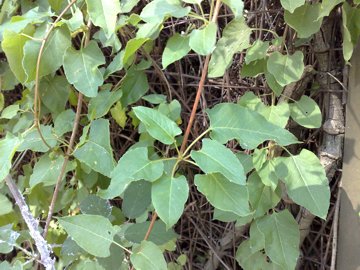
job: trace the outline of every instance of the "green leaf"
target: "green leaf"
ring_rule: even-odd
[[[75,150],[74,155],[75,158],[84,163],[95,171],[109,177],[111,173],[115,166],[115,163],[113,158],[112,149],[110,144],[110,140],[109,121],[105,119],[96,119],[91,124],[89,137],[85,144],[84,144]]]
[[[54,133],[59,137],[68,132],[72,131],[75,118],[75,114],[73,110],[69,109],[68,110],[62,111],[56,118],[54,122]]]
[[[31,174],[29,184],[31,189],[32,188],[38,184],[42,183],[44,187],[45,186],[48,186],[55,185],[56,182],[59,175],[64,162],[64,156],[60,155],[54,159],[51,159],[49,155],[47,154],[46,154],[42,156],[41,157],[35,165],[34,168],[32,175]],[[65,171],[65,175],[71,168],[72,167],[68,166],[67,167]]]
[[[184,176],[176,177],[172,177],[169,175],[165,175],[153,183],[151,193],[152,203],[157,213],[161,219],[166,225],[166,229],[170,228],[178,221],[182,214],[184,210],[184,206],[188,198],[189,192],[189,187],[186,179]]]
[[[236,253],[236,259],[240,266],[245,270],[276,270],[277,268],[271,268],[267,265],[271,264],[267,261],[267,256],[263,253],[260,251],[253,251],[251,248],[251,244],[250,239],[243,241],[238,248],[237,252]]]
[[[106,79],[111,75],[116,72],[122,70],[124,65],[123,61],[124,53],[125,53],[124,50],[122,50],[114,57],[112,61],[108,66],[105,71],[104,75],[104,79]]]
[[[21,31],[29,25],[32,29],[32,24],[40,24],[46,20],[50,17],[54,15],[54,14],[49,11],[51,10],[41,11],[41,7],[37,6],[36,7],[29,10],[25,13],[21,15],[13,16],[10,20],[6,22],[0,23],[0,41],[4,40],[3,39],[4,31],[8,30],[17,33],[21,32]]]
[[[275,52],[271,54],[268,60],[267,65],[267,70],[272,74],[279,85],[285,86],[300,79],[304,71],[303,54],[301,51],[297,51],[292,55],[283,55],[279,52]]]
[[[2,119],[11,119],[15,117],[19,111],[20,110],[20,106],[17,104],[13,104],[8,106],[2,111],[1,116]]]
[[[83,249],[89,253],[95,256],[100,257],[108,257],[110,254],[110,245],[114,242],[113,239],[116,231],[108,219],[102,216],[96,215],[91,215],[81,214],[83,215],[70,216],[58,218],[59,223],[65,230],[72,239]]]
[[[273,124],[283,128],[287,125],[290,115],[290,108],[288,103],[284,102],[282,103],[277,105],[265,106],[262,110],[258,111],[260,114],[264,116],[266,120]]]
[[[1,88],[1,90],[13,90],[18,83],[19,83],[13,72],[11,70],[9,66],[8,62],[0,62],[0,79],[2,83]]]
[[[122,205],[122,210],[125,216],[131,219],[137,218],[143,214],[151,203],[151,183],[147,181],[142,180],[140,181],[132,182],[126,189],[124,193]]]
[[[40,90],[41,100],[47,108],[53,113],[57,115],[64,111],[66,104],[68,100],[70,90],[70,86],[65,77],[63,76],[56,76],[52,77],[48,76],[41,79],[40,85]]]
[[[264,59],[266,56],[267,51],[269,48],[269,43],[268,41],[264,42],[260,40],[256,40],[254,44],[247,50],[245,58],[245,63],[248,64],[253,61],[259,60],[260,59]]]
[[[143,270],[167,270],[167,267],[166,262],[161,251],[159,247],[154,244],[154,243],[147,241],[143,240],[140,245],[134,248],[133,252],[130,257],[130,259],[135,269]]]
[[[190,48],[198,54],[201,55],[207,55],[211,53],[215,48],[216,40],[217,28],[217,24],[213,22],[211,22],[203,28],[201,29],[196,29],[192,31],[190,35],[189,44]]]
[[[107,37],[110,37],[115,31],[116,24],[117,18],[117,14],[120,13],[120,2],[116,0],[97,0],[99,1],[86,0],[87,8],[88,13],[93,24],[102,28],[105,32]]]
[[[250,46],[250,38],[251,30],[245,22],[243,17],[236,19],[232,20],[229,24],[227,24],[223,32],[223,35],[217,43],[214,51],[213,51],[209,66],[208,76],[211,78],[219,77],[223,76],[226,70],[231,64],[233,59],[233,55],[238,52],[242,51]]]
[[[152,104],[156,104],[157,106],[157,104],[166,103],[167,96],[162,94],[151,94],[147,95],[141,98],[144,100]]]
[[[169,145],[175,143],[175,136],[176,136],[182,133],[181,129],[177,126],[175,122],[170,119],[166,116],[154,109],[149,108],[140,106],[132,108],[138,119],[144,124],[145,128],[150,135],[154,138],[165,144]]]
[[[236,153],[236,155],[237,159],[238,158],[244,169],[244,173],[246,174],[250,172],[254,167],[252,159],[252,156],[249,154],[244,153],[246,152],[240,152]]]
[[[126,71],[127,72],[125,76],[121,85],[121,89],[123,94],[121,98],[121,104],[125,107],[131,104],[136,102],[148,91],[149,87],[147,77],[144,71],[142,70],[137,70],[133,67]]]
[[[120,7],[122,8],[120,8],[122,13],[128,13],[137,5],[140,0],[124,0],[120,2]]]
[[[160,160],[149,160],[148,155],[148,151],[147,147],[139,147],[128,151],[122,156],[117,165],[111,174],[111,180],[110,185],[107,190],[103,190],[99,191],[99,195],[104,198],[108,198],[109,199],[121,195],[130,184],[131,182],[140,180],[144,179],[144,180],[152,182],[158,179],[162,175],[164,168],[164,163]]]
[[[167,43],[162,56],[162,65],[164,69],[169,65],[181,59],[188,54],[191,49],[189,45],[189,36],[184,36],[177,33],[175,33],[172,37],[171,36],[167,42]]]
[[[106,89],[104,90],[99,92],[97,96],[96,97],[91,99],[89,103],[88,114],[90,119],[94,118],[95,119],[102,117],[108,113],[112,105],[116,103],[121,98],[122,94],[122,92],[118,90],[116,91],[110,91],[110,89]]]
[[[250,196],[250,203],[253,209],[255,210],[254,217],[255,218],[263,216],[268,210],[276,206],[279,202],[281,198],[281,193],[279,188],[275,191],[270,187],[264,185],[261,180],[259,176],[254,172],[249,176],[248,183],[248,188]]]
[[[306,3],[306,4],[298,8],[292,13],[285,11],[284,16],[285,22],[294,29],[297,33],[299,38],[307,38],[319,31],[322,23],[322,18],[318,20],[320,12],[320,3],[312,4]]]
[[[23,48],[26,42],[29,38],[11,31],[5,31],[3,36],[3,40],[1,43],[1,47],[5,54],[11,70],[19,82],[23,82],[22,83],[26,81],[26,74],[23,68],[22,64],[22,60],[24,55]],[[31,34],[31,32],[27,30],[26,34]]]
[[[163,245],[172,240],[177,238],[177,234],[171,229],[166,229],[166,225],[161,220],[157,220],[154,224],[153,228],[149,237],[148,240],[157,245]],[[125,239],[134,243],[141,243],[143,240],[147,232],[150,225],[150,221],[146,221],[146,222],[134,224],[129,224],[129,227],[125,230],[124,235]]]
[[[199,175],[195,175],[195,184],[200,192],[205,195],[209,202],[215,207],[221,210],[225,211],[232,212],[240,216],[247,216],[250,212],[248,201],[248,192],[247,187],[235,184],[227,180],[225,177],[218,173],[213,174]]]
[[[109,218],[111,214],[112,208],[112,207],[109,201],[101,198],[93,194],[90,194],[90,195],[83,199],[80,204],[80,209],[83,214],[96,215],[102,216],[106,218]]]
[[[281,0],[281,4],[283,8],[291,13],[293,13],[295,9],[296,9],[301,6],[305,4],[305,0]]]
[[[242,17],[243,14],[244,4],[242,0],[222,0],[222,2],[229,6],[231,10],[234,14],[235,18]]]
[[[343,53],[345,61],[349,61],[353,53],[354,48],[357,43],[358,40],[360,35],[360,29],[358,26],[360,23],[360,9],[356,7],[353,7],[345,1],[342,8],[343,34]]]
[[[171,17],[180,18],[185,16],[190,12],[191,8],[189,7],[182,7],[181,2],[180,0],[154,0],[145,6],[140,15],[143,21],[148,22],[161,22],[165,19],[169,17]]]
[[[18,232],[12,230],[12,228],[13,224],[10,224],[0,227],[0,253],[6,254],[11,252],[13,250],[14,246],[16,243],[16,241],[20,235]]]
[[[330,199],[330,193],[329,186],[325,171],[316,155],[308,150],[304,149],[299,153],[301,154],[288,157],[281,157],[276,159],[276,162],[284,165],[288,171],[287,175],[283,180],[286,186],[289,196],[293,201],[309,210],[310,212],[319,217],[325,219],[328,211]]]
[[[266,66],[267,62],[266,59],[259,59],[261,60],[256,60],[247,64],[245,63],[241,69],[240,74],[241,77],[256,77],[266,71]]]
[[[71,37],[68,28],[65,26],[55,28],[50,35],[45,45],[41,59],[41,62],[39,72],[39,78],[53,73],[60,68],[63,64],[63,59],[64,53],[71,45]],[[38,56],[40,49],[42,43],[37,40],[30,40],[25,43],[23,50],[24,56],[22,61],[23,67],[26,74],[26,82],[31,82],[35,80],[36,72],[36,68]],[[42,30],[39,36],[35,33],[35,37],[42,38],[45,34]]]
[[[295,269],[296,263],[299,256],[299,247],[300,237],[298,224],[288,210],[285,210],[279,213],[273,213],[257,221],[258,229],[262,232],[265,237],[265,249],[266,255],[270,258],[272,262],[276,263],[284,269]]]
[[[300,100],[290,104],[291,114],[292,119],[299,124],[307,128],[319,128],[321,125],[322,121],[322,117],[320,109],[318,105],[314,100],[307,96],[303,95]]]
[[[231,182],[236,184],[245,185],[246,176],[242,165],[234,153],[229,149],[220,143],[216,141],[208,139],[204,139],[202,142],[203,145],[201,150],[191,152],[191,157],[201,169],[203,171],[208,174],[209,173],[220,173],[224,176]]]
[[[320,19],[324,17],[329,16],[330,12],[339,4],[345,2],[345,0],[323,0],[320,7],[320,10],[319,14],[318,19]]]
[[[270,123],[264,117],[257,113],[246,108],[244,108],[236,104],[226,103],[217,105],[210,110],[207,111],[210,119],[211,137],[221,143],[225,143],[232,139],[236,139],[240,141],[241,146],[245,149],[254,149],[261,143],[268,140],[272,140],[283,146],[295,143],[297,142],[296,138],[288,131]]]
[[[8,214],[12,212],[13,210],[13,206],[12,204],[6,196],[0,193],[0,216]]]
[[[98,91],[98,87],[103,84],[103,76],[97,66],[105,64],[105,60],[104,56],[95,41],[90,41],[88,46],[80,50],[76,50],[71,47],[66,50],[64,57],[64,66],[65,74],[69,82],[74,85],[76,89],[88,97],[95,97]]]
[[[132,56],[134,56],[134,55],[138,49],[139,49],[150,39],[146,38],[136,38],[129,40],[126,44],[125,50],[124,51],[124,55],[122,60],[124,64],[132,64],[128,61],[133,59]]]
[[[74,32],[84,26],[84,20],[82,12],[79,8],[75,7],[75,11],[72,16],[69,20],[67,20],[63,18],[62,21],[65,22],[71,32]],[[56,1],[58,0],[54,0]]]
[[[269,87],[275,94],[278,97],[282,94],[283,90],[283,86],[280,85],[276,80],[275,76],[270,73],[266,67],[265,75],[266,81],[266,82]]]
[[[18,147],[17,151],[20,152],[27,150],[30,150],[36,152],[47,152],[49,149],[42,140],[38,131],[36,128],[35,128],[26,134],[21,145]],[[47,126],[41,125],[40,130],[44,139],[50,147],[55,147],[57,143],[57,141],[55,137],[52,133],[52,128],[51,126]]]

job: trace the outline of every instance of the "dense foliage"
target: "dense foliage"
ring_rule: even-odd
[[[290,119],[305,128],[316,129],[322,125],[321,112],[316,102],[307,94],[295,101],[283,94],[284,87],[301,79],[305,68],[303,51],[289,50],[282,37],[271,31],[269,41],[256,40],[244,17],[243,1],[237,0],[152,0],[139,10],[139,0],[74,0],[70,2],[50,0],[24,1],[3,0],[0,16],[0,39],[2,52],[5,57],[1,63],[0,126],[3,137],[0,141],[0,254],[16,254],[0,264],[0,269],[32,269],[38,262],[50,269],[129,269],[181,269],[186,262],[185,254],[170,262],[165,260],[163,253],[172,249],[178,236],[173,229],[187,206],[190,187],[195,186],[214,208],[214,217],[225,222],[235,221],[238,226],[250,224],[250,237],[237,248],[236,259],[243,269],[294,269],[299,255],[299,230],[297,221],[288,209],[277,207],[283,199],[291,200],[324,220],[329,209],[330,191],[326,174],[316,155],[305,148],[294,154],[288,146],[302,143],[286,128]],[[192,52],[203,58],[204,64],[193,111],[196,113],[205,78],[221,78],[238,53],[244,53],[244,64],[240,72],[242,77],[264,76],[271,91],[269,105],[254,93],[248,92],[235,103],[220,103],[206,110],[210,125],[198,137],[188,141],[194,115],[187,119],[182,118],[182,105],[170,92],[167,96],[149,92],[147,70],[154,69],[162,80],[167,80],[162,71]],[[343,19],[343,57],[348,62],[360,33],[360,1],[324,0],[320,3],[310,3],[304,0],[281,0],[286,24],[296,31],[299,44],[308,41],[320,28],[323,20],[336,7],[341,8]],[[137,133],[130,139],[134,142],[117,161],[119,149],[115,149],[111,138],[110,121],[115,121],[119,127],[131,126]],[[152,52],[159,49],[157,41],[166,20],[183,19],[182,31],[168,37],[159,63],[152,58]],[[24,197],[32,216],[45,222],[30,224],[26,218],[27,206],[13,208],[14,200],[20,205],[11,185],[14,181]],[[217,22],[219,8],[232,11],[232,20],[221,27]],[[20,98],[15,101],[5,99],[7,91],[19,91]],[[236,144],[236,152],[226,147],[229,142]],[[31,230],[40,230],[48,244],[38,235]],[[51,252],[56,261],[46,258]],[[31,161],[23,161],[30,153]]]

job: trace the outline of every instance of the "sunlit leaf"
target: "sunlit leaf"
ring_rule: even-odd
[[[140,245],[134,248],[133,252],[130,257],[130,259],[132,263],[135,268],[141,270],[141,269],[154,270],[167,270],[167,267],[166,262],[160,249],[160,248],[153,243],[148,241],[142,241]]]
[[[309,210],[310,212],[319,217],[325,219],[329,208],[330,198],[330,193],[329,186],[325,171],[316,155],[308,150],[304,149],[299,154],[288,157],[283,157],[277,158],[276,162],[284,164],[288,171],[287,175],[283,180],[286,186],[288,194],[293,201]]]
[[[292,55],[283,55],[279,52],[275,52],[271,54],[267,62],[267,70],[272,74],[279,85],[285,86],[293,82],[298,81],[303,73],[304,69],[303,54],[301,51],[297,51]]]
[[[202,142],[203,145],[200,151],[192,151],[191,156],[199,167],[206,173],[220,173],[226,177],[230,181],[237,184],[245,185],[245,180],[246,178],[242,164],[240,162],[233,152],[220,143],[216,141],[208,139],[204,139]]]
[[[105,60],[104,56],[95,41],[91,41],[88,46],[79,50],[76,50],[71,47],[65,52],[64,59],[64,68],[66,76],[69,82],[74,85],[76,89],[88,97],[95,97],[98,91],[98,87],[103,84],[103,76],[97,66],[105,64]]]
[[[196,29],[192,31],[190,35],[189,44],[190,48],[198,54],[201,55],[207,55],[211,53],[215,48],[216,40],[217,28],[217,24],[212,22],[201,29]]]
[[[288,210],[283,211],[278,213],[275,212],[270,215],[264,217],[257,222],[258,228],[263,234],[265,238],[265,251],[267,256],[275,263],[279,265],[284,269],[295,269],[296,264],[299,256],[299,248],[300,236],[298,224]]]
[[[272,140],[281,145],[289,145],[297,142],[296,138],[288,131],[270,123],[261,115],[255,112],[235,104],[228,103],[228,104],[223,103],[215,106],[214,108],[208,111],[208,114],[210,119],[211,137],[221,143],[225,143],[231,139],[235,139],[239,140],[242,147],[246,149],[254,149],[261,143],[267,140]]]
[[[240,216],[247,216],[250,212],[248,200],[248,192],[247,187],[232,183],[219,173],[214,174],[198,175],[195,176],[195,184],[200,192],[204,194],[210,203],[215,207],[221,210],[226,211],[232,212]]]
[[[322,118],[321,112],[319,107],[318,105],[314,100],[307,96],[303,95],[300,100],[290,104],[291,114],[292,119],[299,124],[307,128],[318,128],[321,126]]]
[[[146,22],[159,22],[164,20],[165,18],[170,17],[180,18],[185,16],[190,12],[191,8],[189,7],[182,7],[181,2],[180,0],[154,0],[145,6],[140,15],[141,18]]]
[[[223,76],[226,70],[230,65],[232,63],[233,55],[238,52],[242,51],[250,46],[250,40],[251,29],[247,25],[242,17],[233,20],[224,28],[223,33],[221,39],[217,42],[216,47],[213,53],[210,61],[209,66],[208,76],[211,78]]]
[[[288,12],[293,13],[295,9],[305,4],[305,0],[281,0],[281,4],[284,9],[290,11]]]
[[[86,0],[87,8],[88,13],[93,24],[102,28],[105,32],[107,37],[110,37],[115,31],[116,24],[117,18],[117,14],[120,13],[120,1],[114,0],[100,0],[94,1],[90,0]]]
[[[307,3],[304,5],[299,7],[292,13],[285,11],[284,16],[285,22],[294,29],[295,29],[297,33],[299,38],[305,38],[309,37],[319,31],[322,23],[322,18],[318,19],[320,14],[320,3],[311,4]],[[292,2],[294,0],[288,0]]]
[[[188,36],[184,36],[176,33],[174,36],[170,37],[167,43],[162,56],[162,65],[164,69],[169,65],[182,58],[187,55],[191,48],[190,49],[189,42],[189,38]]]

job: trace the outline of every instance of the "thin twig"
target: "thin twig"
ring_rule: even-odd
[[[184,153],[186,146],[192,127],[193,123],[195,119],[196,113],[200,100],[200,99],[204,86],[208,71],[208,69],[210,58],[210,54],[206,56],[206,57],[202,71],[201,79],[200,80],[197,91],[194,103],[189,120],[184,136],[182,144],[180,149],[180,153]],[[213,16],[211,20],[212,22],[216,23],[220,8],[221,4],[221,0],[217,0],[216,3]]]
[[[5,181],[20,210],[22,216],[24,220],[28,227],[30,235],[34,241],[37,248],[40,254],[41,259],[40,261],[44,266],[47,270],[51,270],[55,269],[54,262],[56,261],[51,258],[52,249],[41,235],[39,228],[38,223],[31,213],[28,206],[25,201],[24,198],[17,187],[12,178],[11,175],[6,175]]]
[[[41,139],[48,148],[51,149],[51,148],[44,138],[40,129],[40,123],[39,119],[40,111],[40,101],[39,88],[40,72],[40,68],[42,57],[45,47],[45,45],[52,31],[53,30],[64,15],[77,0],[72,0],[59,15],[57,18],[50,27],[42,41],[39,51],[36,66],[35,82],[34,91],[34,125],[36,128],[39,134]]]
[[[69,144],[65,155],[63,164],[61,168],[61,170],[57,179],[53,195],[49,209],[49,210],[44,230],[44,235],[45,239],[48,232],[49,225],[52,218],[53,212],[60,188],[61,182],[64,176],[69,159],[70,155],[71,155],[75,140],[76,135],[78,130],[79,123],[81,111],[83,96],[80,92],[78,98],[77,109],[76,113],[72,132]]]

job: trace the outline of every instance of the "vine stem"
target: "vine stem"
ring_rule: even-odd
[[[69,143],[67,150],[65,154],[64,161],[62,165],[61,170],[57,179],[52,199],[49,208],[49,210],[46,221],[43,234],[44,238],[46,238],[54,210],[56,201],[58,196],[62,180],[65,174],[66,168],[70,157],[73,151],[76,135],[78,130],[81,112],[82,103],[83,99],[83,94],[79,92],[77,106],[73,128]],[[85,48],[87,46],[90,40],[91,21],[89,20],[87,24],[88,28],[84,44]]]
[[[195,119],[196,113],[200,100],[201,96],[204,86],[207,75],[210,58],[210,54],[206,56],[206,57],[202,71],[201,79],[200,80],[197,91],[194,103],[189,120],[184,136],[184,138],[180,149],[180,153],[182,153],[185,151],[189,136]],[[211,21],[212,22],[216,23],[219,12],[221,5],[221,0],[216,0],[216,3]]]
[[[194,103],[189,120],[184,136],[184,137],[180,150],[180,154],[184,153],[192,126],[193,124],[200,99],[202,91],[204,87],[205,82],[207,75],[210,58],[210,54],[206,56],[206,57],[202,71],[202,73]],[[148,239],[153,228],[153,227],[158,215],[157,215],[156,211],[154,211],[149,227],[146,234],[144,238],[144,241]],[[216,3],[213,15],[210,21],[216,23],[221,5],[221,0],[216,0]]]
[[[29,230],[29,233],[32,238],[33,239],[40,254],[41,259],[40,261],[44,266],[46,270],[54,270],[55,268],[54,263],[55,265],[55,260],[51,258],[52,249],[41,235],[39,229],[38,223],[34,217],[31,213],[27,204],[26,203],[24,198],[10,175],[5,176],[5,181],[19,208],[22,216]]]
[[[44,138],[40,129],[40,122],[39,120],[40,110],[39,85],[40,75],[40,68],[42,57],[45,47],[45,45],[51,33],[54,29],[56,25],[61,19],[64,15],[71,7],[73,5],[74,5],[77,0],[72,0],[64,9],[50,27],[42,41],[39,51],[36,66],[35,82],[34,91],[34,125],[36,128],[39,134],[41,139],[48,148],[51,149],[51,148]]]

